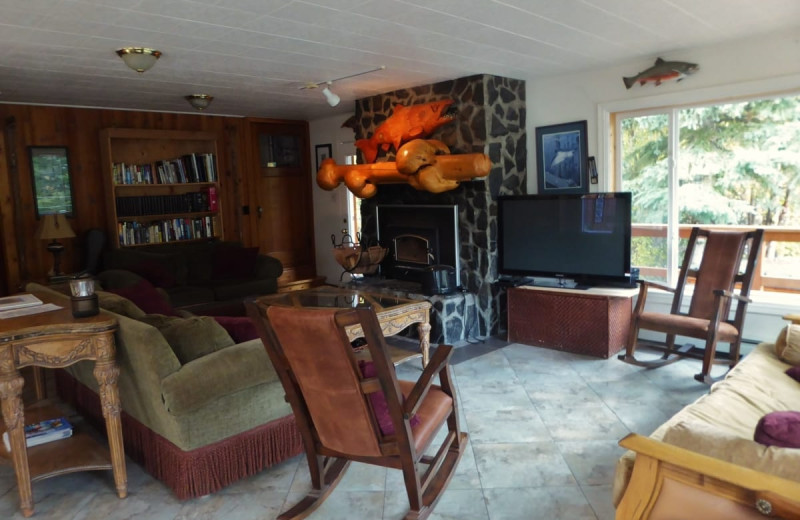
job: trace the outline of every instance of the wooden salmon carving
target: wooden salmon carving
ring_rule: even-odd
[[[387,152],[392,145],[397,151],[402,144],[410,140],[425,137],[441,126],[454,120],[455,111],[449,107],[454,103],[451,99],[409,106],[395,105],[391,116],[378,127],[370,138],[357,140],[355,144],[361,151],[367,163],[373,163],[377,157],[378,147]]]

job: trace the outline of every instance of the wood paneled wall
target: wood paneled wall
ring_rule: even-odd
[[[61,241],[67,246],[61,260],[64,272],[77,272],[84,266],[83,235],[91,228],[106,228],[106,209],[104,203],[101,157],[99,146],[99,130],[110,127],[171,130],[188,130],[214,132],[218,135],[217,147],[223,205],[225,240],[240,240],[250,245],[249,219],[241,218],[241,205],[249,203],[243,138],[246,121],[241,118],[201,115],[0,104],[0,119],[3,123],[3,131],[0,135],[0,232],[2,236],[2,249],[0,253],[0,293],[5,294],[19,291],[30,280],[44,280],[52,264],[52,256],[45,248],[46,244],[34,238],[38,222],[35,215],[32,179],[27,146],[67,146],[76,215],[70,221],[77,237]]]

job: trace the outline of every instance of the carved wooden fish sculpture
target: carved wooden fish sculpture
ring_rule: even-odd
[[[657,86],[666,80],[676,79],[680,81],[686,76],[694,73],[699,70],[699,66],[693,63],[677,61],[666,61],[659,57],[655,62],[654,66],[647,69],[632,77],[623,77],[623,82],[628,90],[637,82],[642,86],[651,81]]]
[[[454,120],[455,111],[449,108],[453,100],[444,100],[406,107],[402,105],[395,105],[391,116],[378,127],[370,138],[357,140],[355,144],[362,152],[367,163],[373,163],[377,157],[378,147],[387,152],[392,145],[397,151],[402,144],[410,140],[428,136],[439,127]]]

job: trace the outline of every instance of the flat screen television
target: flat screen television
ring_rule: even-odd
[[[629,283],[631,231],[631,194],[627,192],[582,194],[498,196],[498,274],[519,277],[543,277],[542,285],[566,285],[571,281],[583,285],[593,285]]]

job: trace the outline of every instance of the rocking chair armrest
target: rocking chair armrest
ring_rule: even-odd
[[[453,347],[450,345],[443,344],[438,346],[434,354],[420,376],[404,403],[404,413],[410,416],[416,412],[423,399],[427,393],[432,383],[434,376],[438,374],[447,367],[451,356]]]
[[[644,280],[639,282],[643,288],[653,288],[658,289],[672,293],[675,293],[676,289],[672,287],[655,282]]]
[[[716,296],[718,296],[737,300],[746,303],[751,303],[752,299],[750,297],[741,295],[741,294],[734,293],[730,291],[717,289],[713,291]]]

